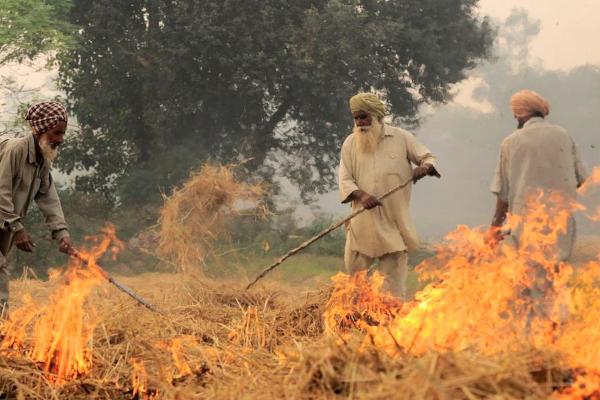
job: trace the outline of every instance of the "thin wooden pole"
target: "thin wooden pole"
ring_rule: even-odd
[[[367,210],[365,207],[355,211],[342,220],[332,225],[316,235],[309,239],[290,251],[264,270],[258,275],[254,281],[247,285],[246,290],[250,289],[255,284],[264,277],[271,271],[284,262],[285,260],[301,251],[352,219]],[[380,202],[392,194],[405,187],[412,182],[412,177],[408,181],[390,190],[384,194],[378,199]]]
[[[96,263],[97,268],[98,268],[108,282],[115,286],[116,288],[125,293],[135,300],[136,302],[150,310],[157,313],[162,314],[156,307],[138,295],[130,288],[116,280],[105,271],[101,266]],[[69,255],[72,257],[80,261],[84,267],[88,267],[89,263],[79,252],[75,250]]]

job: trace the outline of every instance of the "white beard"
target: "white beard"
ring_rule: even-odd
[[[376,147],[381,139],[383,132],[383,124],[379,122],[376,118],[373,118],[371,126],[365,126],[359,127],[355,125],[353,132],[355,135],[356,144],[358,152],[365,154],[370,154],[374,152]]]
[[[54,147],[50,144],[46,135],[42,135],[40,138],[39,142],[39,146],[42,154],[42,157],[49,163],[50,163],[57,157],[58,153],[58,147]]]

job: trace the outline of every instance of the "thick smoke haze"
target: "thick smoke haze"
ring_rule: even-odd
[[[600,163],[600,95],[600,51],[593,44],[599,26],[590,22],[600,11],[600,2],[585,0],[574,2],[556,0],[550,4],[544,0],[508,1],[480,0],[480,13],[494,17],[498,30],[493,59],[484,63],[471,72],[469,79],[457,86],[455,101],[443,106],[422,108],[421,125],[413,132],[439,157],[443,179],[425,179],[414,187],[412,205],[413,215],[420,234],[427,240],[437,240],[460,224],[475,226],[488,224],[493,214],[495,198],[489,191],[489,186],[496,163],[500,142],[515,129],[516,124],[508,106],[509,97],[516,91],[525,88],[537,91],[546,97],[551,104],[550,121],[566,128],[579,146],[584,160],[590,169]],[[23,98],[33,95],[50,97],[59,94],[52,83],[57,71],[44,69],[43,60],[35,65],[10,65],[0,68],[0,75],[14,79],[14,87],[24,89]],[[313,214],[322,212],[339,216],[348,213],[349,209],[339,203],[337,190],[319,197],[312,205],[302,206],[294,188],[283,184],[283,203],[298,205],[298,215],[308,222]],[[2,99],[0,103],[1,123],[9,126],[14,117],[14,106],[19,102],[4,88],[0,88]],[[596,228],[580,222],[582,233],[593,233]],[[65,181],[68,177],[58,176],[58,181]],[[513,9],[516,3],[524,9]]]
[[[468,81],[463,84],[460,96],[453,102],[447,105],[424,109],[422,123],[415,131],[419,139],[438,156],[441,168],[442,180],[427,179],[418,183],[413,190],[412,211],[420,234],[427,240],[437,240],[460,224],[475,226],[489,224],[494,210],[495,198],[488,190],[496,163],[501,140],[517,128],[508,104],[511,95],[518,90],[526,88],[534,90],[545,96],[551,104],[551,110],[548,120],[567,129],[578,145],[589,168],[600,163],[600,112],[600,67],[592,65],[578,67],[565,71],[544,69],[541,62],[530,57],[531,44],[540,32],[540,22],[532,18],[523,10],[514,10],[499,26],[494,59],[476,68]],[[317,203],[322,211],[338,214],[346,213],[348,209],[338,204],[337,191],[322,196]],[[590,232],[591,228],[581,225],[581,232]]]

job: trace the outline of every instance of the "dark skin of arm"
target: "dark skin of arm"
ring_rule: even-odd
[[[25,229],[21,229],[15,233],[15,244],[18,249],[25,252],[33,252],[35,245],[30,236]]]
[[[491,224],[485,237],[485,240],[489,245],[494,246],[501,241],[504,235],[502,234],[501,228],[504,223],[506,219],[509,203],[497,198],[495,213]],[[519,117],[515,115],[514,117],[518,123],[517,128],[521,129],[524,125],[533,115],[523,117]],[[535,115],[540,116],[543,118],[543,115]]]
[[[33,252],[35,245],[30,236],[25,229],[15,232],[15,244],[19,250],[26,252]],[[65,254],[71,255],[73,251],[72,243],[69,236],[62,238],[59,242],[59,251]]]
[[[504,223],[506,219],[509,204],[501,199],[497,197],[496,208],[495,213],[490,227],[486,235],[485,239],[487,243],[491,245],[495,245],[502,240],[503,236],[501,228]]]

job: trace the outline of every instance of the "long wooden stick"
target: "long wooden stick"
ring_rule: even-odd
[[[135,293],[132,289],[121,283],[116,280],[107,273],[100,265],[96,264],[96,265],[103,275],[107,281],[113,285],[121,291],[125,293],[135,300],[136,302],[152,311],[157,313],[162,314],[156,307]],[[89,267],[89,263],[78,251],[74,251],[70,256],[80,261],[85,267]]]
[[[301,251],[328,234],[360,214],[367,210],[365,207],[355,211],[339,222],[335,223],[313,237],[309,239],[290,251],[264,270],[258,275],[254,281],[247,285],[246,290],[250,289],[250,288],[271,271],[281,264],[288,258]],[[390,190],[384,194],[378,199],[380,202],[390,195],[407,186],[412,181],[412,177],[408,181]]]

